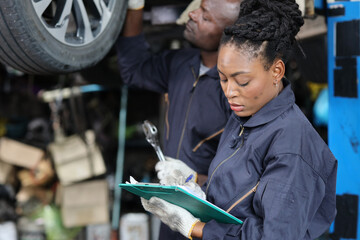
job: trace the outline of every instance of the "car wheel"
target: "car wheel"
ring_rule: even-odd
[[[56,74],[72,72],[86,68],[94,65],[102,59],[109,51],[116,39],[121,29],[126,14],[127,0],[0,0],[0,61],[4,64],[26,73],[33,74]]]

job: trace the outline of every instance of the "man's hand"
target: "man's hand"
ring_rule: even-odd
[[[186,210],[180,207],[175,205],[156,197],[152,197],[152,198],[148,200],[141,198],[142,205],[146,211],[150,212],[160,218],[161,221],[168,226],[174,231],[178,231],[184,236],[191,239],[191,233],[196,223],[199,222],[199,219],[194,217],[193,215]]]
[[[162,161],[157,163],[155,166],[155,170],[157,171],[157,175],[159,179],[161,184],[170,185],[184,185],[186,181],[187,182],[196,182],[197,177],[197,173],[183,162],[181,160],[170,158],[172,157],[165,157],[166,161]]]
[[[144,8],[145,2],[145,0],[129,0],[128,3],[128,9],[133,10],[138,10]]]

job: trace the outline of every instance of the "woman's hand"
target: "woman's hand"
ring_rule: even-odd
[[[197,173],[183,162],[180,160],[169,157],[165,156],[166,161],[162,161],[158,162],[155,166],[155,170],[157,171],[157,175],[159,179],[161,184],[170,185],[182,185],[187,181],[185,180],[189,179],[188,181],[196,182],[197,177]],[[189,176],[193,176],[190,179]]]
[[[163,223],[167,225],[174,231],[178,231],[184,236],[188,238],[192,239],[192,233],[195,226],[200,220],[196,218],[190,213],[186,210],[180,207],[175,205],[156,197],[152,197],[152,198],[148,200],[141,198],[142,205],[146,211],[150,212],[160,218]]]

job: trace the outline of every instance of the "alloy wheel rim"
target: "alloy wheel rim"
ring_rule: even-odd
[[[115,0],[31,0],[33,7],[38,18],[49,33],[58,41],[69,46],[84,46],[92,43],[103,33],[109,23],[114,11]]]

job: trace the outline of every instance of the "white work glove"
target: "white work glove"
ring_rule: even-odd
[[[204,200],[206,200],[206,195],[205,193],[197,183],[190,181],[188,182],[183,185],[188,191],[189,192]]]
[[[206,199],[206,195],[204,191],[202,191],[201,187],[194,181],[188,180],[190,181],[185,182],[186,180],[183,175],[179,170],[175,169],[172,175],[167,175],[163,178],[160,180],[161,184],[176,186],[181,186],[185,187],[188,191],[189,192],[204,200]]]
[[[199,219],[194,217],[191,213],[184,209],[176,205],[170,203],[161,199],[156,197],[153,197],[148,200],[141,198],[142,204],[145,210],[159,217],[162,222],[168,226],[174,231],[178,231],[184,236],[192,240],[191,233],[196,223],[200,221]]]
[[[144,8],[145,2],[145,0],[129,0],[128,3],[128,9],[133,10],[138,10]]]
[[[165,156],[166,161],[162,161],[158,162],[155,166],[155,170],[157,171],[157,175],[159,180],[161,184],[170,185],[182,185],[186,182],[196,182],[197,178],[197,173],[183,162],[180,160]]]

